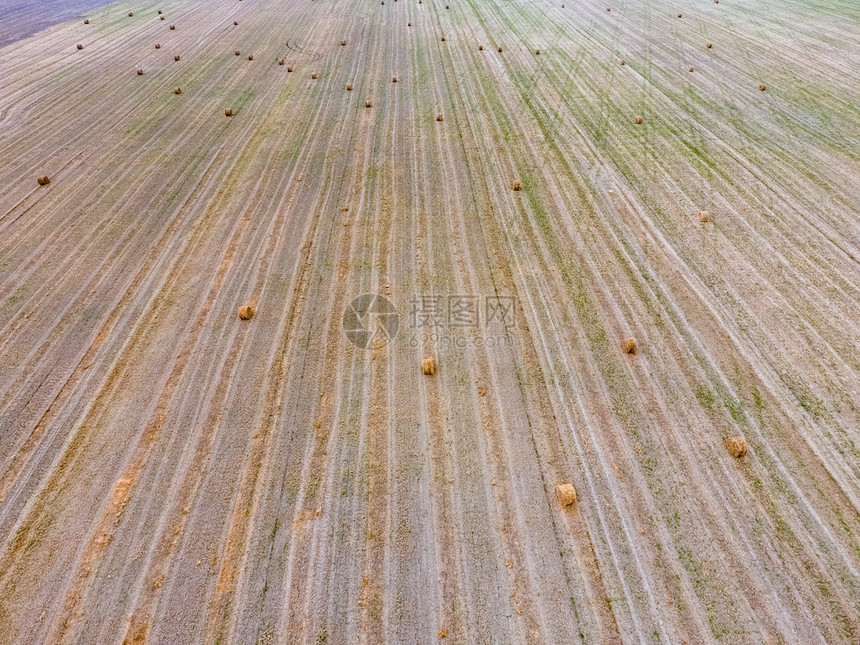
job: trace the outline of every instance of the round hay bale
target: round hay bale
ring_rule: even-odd
[[[678,18],[682,18],[682,14],[680,13],[678,13],[677,16]]]
[[[285,60],[283,59],[279,59],[278,63],[281,67],[282,66],[285,64]]]
[[[225,116],[230,117],[234,116],[233,115],[232,109],[228,108],[226,109],[225,110]]]
[[[251,54],[252,55],[248,55],[248,59],[249,61],[253,61],[254,60],[254,56]]]
[[[689,72],[693,72],[694,71],[694,67],[692,66],[690,66],[688,70]]]
[[[143,75],[144,73],[142,69],[138,69],[137,71],[137,75]]]
[[[515,191],[521,191],[522,187],[520,181],[513,181],[512,184],[512,190]]]
[[[81,44],[77,44],[76,46],[78,50],[82,50],[83,49],[83,45]]]
[[[175,55],[174,58],[175,61],[180,61],[180,57],[179,55]]]
[[[611,12],[611,8],[607,8],[606,10],[607,12]]]
[[[707,49],[711,49],[712,47],[712,43],[707,43],[706,47]]]
[[[478,48],[479,51],[483,51],[483,49],[484,49],[482,45],[479,45]]]
[[[634,120],[634,123],[637,124],[642,124],[643,122],[643,117],[640,116],[636,116]]]
[[[40,186],[45,186],[49,184],[51,180],[48,176],[38,177],[37,181]]]
[[[446,39],[443,35],[441,38],[442,43],[443,42],[447,41],[446,40]]]
[[[497,51],[501,53],[503,50],[501,46],[498,46]]]
[[[133,16],[133,12],[129,12],[128,15],[130,17],[132,17]]]
[[[449,9],[449,5],[446,5],[445,8],[447,10]]]
[[[341,46],[346,46],[347,42],[346,40],[342,40],[341,42]]]
[[[176,87],[178,88],[175,88],[174,93],[178,95],[182,93],[182,91],[180,87]]]
[[[238,315],[241,320],[249,320],[253,318],[254,312],[254,307],[248,305],[238,307]]]
[[[698,211],[697,216],[698,220],[701,222],[707,222],[711,221],[711,217],[709,212],[707,211]]]
[[[760,84],[758,89],[763,92],[767,89],[765,84]]]
[[[372,107],[372,103],[370,100],[366,100],[365,105],[366,108],[370,108]]]
[[[155,49],[160,49],[160,44],[155,44]]]
[[[351,84],[347,84],[346,86],[346,90],[348,91],[352,91],[353,87]]]
[[[160,15],[162,14],[162,10],[158,9],[160,10],[157,10],[157,14]]]
[[[237,57],[238,56],[241,54],[240,50],[235,50],[234,53]]]
[[[312,79],[315,80],[319,77],[318,76],[316,73],[313,73],[311,76]]]
[[[287,72],[290,73],[293,71],[293,68],[290,66],[287,67]]]
[[[87,19],[85,19],[84,22],[84,24],[89,24],[89,20]]]
[[[175,30],[175,25],[170,25],[170,30]]]
[[[540,55],[540,49],[536,49],[535,52],[536,55]]]
[[[442,122],[443,120],[443,114],[441,113],[437,113],[436,117],[436,121],[438,122]]]
[[[410,22],[408,22],[407,26],[410,27],[412,26],[412,23]]]
[[[163,20],[161,21],[165,20],[165,16],[161,15],[163,16],[160,16],[160,20]]]
[[[566,508],[572,505],[576,502],[577,497],[575,488],[569,483],[557,483],[555,489],[556,495],[561,507]]]
[[[435,360],[433,356],[423,357],[422,364],[422,370],[424,375],[432,376],[436,374],[437,369]]]
[[[638,350],[637,342],[635,337],[630,337],[622,340],[621,346],[624,353],[631,354],[636,354]]]
[[[394,76],[392,78],[392,83],[397,83],[397,78],[398,77]]]
[[[234,21],[234,26],[238,26],[239,22],[238,24],[238,21]]]
[[[748,452],[748,446],[747,442],[743,436],[727,437],[724,442],[725,447],[731,456],[737,458],[743,458]]]
[[[620,62],[621,67],[626,65],[626,62],[623,58]]]
[[[565,7],[565,5],[563,4],[561,4],[561,8],[564,9]]]

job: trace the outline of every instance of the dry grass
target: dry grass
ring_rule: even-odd
[[[744,457],[748,451],[748,446],[747,442],[743,436],[736,436],[732,437],[725,438],[724,445],[731,456],[738,458]]]
[[[557,483],[555,489],[557,498],[561,506],[565,508],[571,506],[576,502],[577,496],[575,488],[569,483]]]
[[[637,342],[635,337],[629,337],[622,340],[621,346],[624,353],[631,354],[637,354],[638,350]]]
[[[238,315],[241,320],[249,320],[253,317],[254,313],[254,308],[249,305],[245,305],[238,308]]]
[[[228,108],[226,109],[225,110],[225,116],[230,117],[234,116],[233,115],[233,113],[232,109]]]
[[[708,211],[700,211],[697,213],[697,217],[700,222],[707,222],[711,221],[711,217]]]
[[[48,176],[38,177],[37,181],[40,186],[45,186],[49,184],[51,180]]]
[[[424,374],[430,376],[435,375],[437,370],[436,365],[436,360],[431,356],[423,358],[422,363],[422,369]]]

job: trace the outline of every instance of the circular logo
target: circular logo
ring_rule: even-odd
[[[396,335],[399,328],[399,314],[391,302],[383,296],[376,294],[365,294],[357,297],[349,304],[344,313],[342,323],[345,334],[352,343],[362,349],[370,349],[388,344]]]

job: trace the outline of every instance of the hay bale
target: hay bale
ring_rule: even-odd
[[[438,122],[442,122],[443,120],[443,114],[441,113],[437,113],[436,117],[436,121]]]
[[[563,4],[561,4],[561,8],[564,9],[565,7],[565,5]]]
[[[711,221],[711,217],[708,211],[700,211],[697,213],[697,217],[700,222],[707,222]]]
[[[763,92],[767,89],[765,84],[760,84],[758,89]]]
[[[158,9],[160,10],[157,10],[157,14],[160,15],[162,14],[162,10]]]
[[[241,54],[240,50],[235,50],[234,53],[237,57],[238,56]]]
[[[635,337],[629,337],[622,340],[621,346],[624,353],[631,354],[636,354],[638,350],[637,343]]]
[[[435,360],[432,356],[428,356],[423,358],[422,363],[422,368],[424,375],[432,376],[436,374],[436,364]]]
[[[137,71],[137,75],[143,75],[144,73],[142,69],[138,69]]]
[[[83,49],[83,45],[81,44],[77,44],[76,46],[78,50],[82,50]]]
[[[607,8],[606,10],[607,12],[611,12],[611,8]]]
[[[521,191],[522,187],[521,186],[521,182],[519,181],[513,181],[512,184],[512,190],[515,191]]]
[[[226,109],[225,110],[225,116],[230,117],[234,116],[233,115],[232,109],[228,108]]]
[[[160,49],[160,44],[155,44],[155,49]]]
[[[412,26],[412,23],[410,22],[408,22],[407,26],[410,27]]]
[[[347,84],[346,86],[346,90],[348,91],[352,91],[353,87],[351,84]]]
[[[49,184],[51,180],[48,176],[38,177],[37,181],[40,186],[45,186]]]
[[[446,40],[446,39],[443,35],[441,38],[442,43],[443,42],[447,41]]]
[[[536,55],[540,55],[540,49],[536,49],[535,52]]]
[[[557,483],[555,489],[556,495],[560,505],[564,508],[571,506],[576,502],[577,497],[575,488],[569,483]]]
[[[447,10],[449,9],[449,5],[446,5],[445,8]]]
[[[175,55],[174,58],[175,61],[180,61],[180,57],[179,55]]]
[[[623,58],[620,62],[621,67],[626,65],[626,62]]]
[[[725,439],[724,444],[730,455],[737,458],[742,458],[748,453],[748,446],[747,442],[743,436],[735,436],[733,437],[729,437]]]
[[[707,43],[706,47],[707,49],[711,49],[712,47],[712,43]]]
[[[170,27],[168,27],[172,30],[175,30],[175,25],[170,25]]]
[[[437,637],[441,639],[447,637],[447,629],[443,628],[441,628],[437,634]]]
[[[640,116],[636,116],[634,120],[634,123],[637,124],[642,124],[643,122],[643,117]]]
[[[238,21],[234,21],[234,26],[237,26],[239,24]]]
[[[182,93],[182,91],[180,87],[176,87],[174,91],[175,94],[178,95]]]
[[[238,307],[238,315],[241,320],[249,320],[253,317],[254,313],[254,307],[248,305]]]
[[[85,19],[84,22],[84,24],[89,24],[89,20],[87,19]]]
[[[346,40],[342,40],[341,42],[341,46],[346,46],[347,42]]]
[[[483,49],[484,49],[482,45],[479,45],[478,49],[479,51],[483,51]]]
[[[294,69],[290,66],[287,67],[287,72],[291,73],[293,70]]]
[[[133,12],[129,12],[128,15],[130,17],[132,17],[133,16]]]
[[[312,79],[315,80],[319,77],[318,76],[316,73],[313,73],[311,76]]]
[[[282,66],[285,64],[285,60],[283,59],[279,59],[278,63],[281,67]]]
[[[162,16],[160,16],[160,20],[163,20],[161,21],[165,20],[165,18],[162,14]]]
[[[693,72],[694,71],[694,67],[692,66],[690,66],[688,70],[689,72]]]
[[[372,107],[372,103],[370,100],[366,100],[365,105],[366,108],[370,108]]]
[[[254,56],[252,55],[248,55],[248,59],[249,61],[253,61],[254,60]]]
[[[503,51],[501,46],[499,46],[497,50],[498,52],[502,52]]]
[[[680,13],[678,13],[677,16],[678,18],[682,18],[682,14]]]

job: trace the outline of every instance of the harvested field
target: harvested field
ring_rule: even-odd
[[[860,28],[860,6],[853,0],[582,2],[564,11],[556,0],[470,2],[346,0],[171,0],[155,5],[123,2],[91,10],[0,49],[0,644],[73,643],[529,643],[860,643]],[[160,7],[178,30],[155,18]]]

